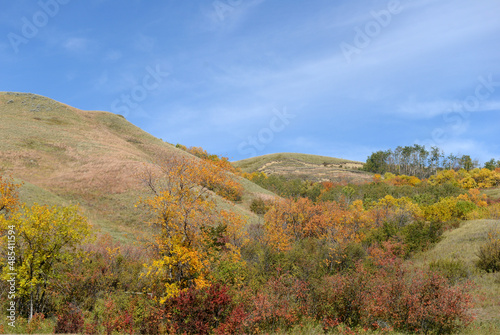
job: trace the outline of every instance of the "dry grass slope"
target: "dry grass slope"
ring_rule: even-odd
[[[260,156],[234,162],[233,164],[245,172],[253,172],[258,171],[263,172],[269,175],[276,174],[316,181],[336,181],[345,180],[357,182],[372,179],[372,175],[358,170],[363,166],[362,162],[348,160],[331,157],[314,155],[293,153],[279,153]]]
[[[0,92],[0,173],[10,175],[19,180],[25,182],[21,194],[23,201],[53,204],[79,203],[94,225],[118,239],[127,242],[133,241],[141,233],[148,233],[144,222],[146,218],[133,206],[140,196],[146,193],[138,175],[148,165],[169,156],[190,155],[130,124],[124,117],[112,113],[99,111],[83,111],[41,96],[27,93]],[[254,215],[248,210],[248,204],[258,193],[270,193],[244,179],[245,192],[242,204],[235,206],[219,198],[219,203],[225,207],[232,207],[239,212],[251,217]]]
[[[493,188],[491,189],[487,189],[483,190],[483,193],[487,195],[489,197],[493,199],[500,199],[500,188]]]

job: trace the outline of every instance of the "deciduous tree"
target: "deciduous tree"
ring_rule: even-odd
[[[150,223],[156,230],[153,246],[156,254],[154,261],[147,265],[146,277],[150,278],[151,287],[158,298],[162,301],[179,294],[179,292],[190,287],[203,288],[209,284],[209,274],[213,257],[212,251],[214,246],[232,244],[226,249],[237,253],[236,245],[241,237],[238,233],[243,221],[238,215],[218,210],[209,189],[217,188],[221,189],[230,188],[233,182],[227,175],[226,171],[204,160],[197,160],[179,157],[171,157],[160,164],[160,169],[156,171],[148,170],[143,177],[153,194],[151,198],[142,200],[152,215]]]
[[[16,245],[13,249],[13,260],[12,264],[9,258],[2,263],[3,269],[2,276],[4,280],[11,279],[11,273],[16,273],[16,295],[21,312],[31,317],[36,313],[44,313],[47,307],[49,291],[59,279],[60,273],[55,271],[58,264],[69,264],[73,261],[77,246],[86,240],[91,234],[90,226],[80,213],[77,207],[48,207],[35,204],[31,208],[24,205],[7,219],[0,220],[0,227],[3,238],[3,245],[6,244],[6,231],[13,232],[8,236],[15,236]]]

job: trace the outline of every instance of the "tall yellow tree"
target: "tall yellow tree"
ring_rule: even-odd
[[[146,277],[150,278],[151,288],[161,301],[177,295],[183,289],[194,286],[200,288],[208,285],[211,265],[210,248],[219,245],[213,241],[230,235],[233,240],[222,243],[235,245],[239,229],[235,226],[242,225],[242,220],[234,215],[230,215],[226,212],[217,210],[210,189],[224,189],[231,186],[233,182],[224,170],[216,167],[210,162],[179,157],[170,157],[161,164],[158,170],[147,170],[142,177],[154,196],[141,201],[152,214],[150,222],[156,231],[153,245],[156,255],[154,261],[146,265]],[[226,248],[231,251],[236,248]]]

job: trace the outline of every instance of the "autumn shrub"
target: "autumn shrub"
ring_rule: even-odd
[[[165,317],[165,313],[164,309],[159,306],[155,301],[148,296],[139,296],[132,300],[129,309],[133,310],[133,314],[134,326],[135,331],[141,334],[156,335],[163,333],[163,321]]]
[[[291,249],[287,252],[279,252],[270,246],[263,243],[259,243],[253,242],[246,245],[242,250],[242,258],[246,261],[245,283],[253,289],[258,289],[273,277],[280,273],[286,272],[291,274],[296,278],[300,280],[307,281],[320,278],[325,275],[336,270],[332,265],[331,269],[325,260],[329,259],[330,247],[326,241],[312,238],[307,238],[296,242],[291,245]]]
[[[135,307],[133,303],[130,302],[134,300],[130,294],[121,293],[121,294],[106,295],[98,300],[93,311],[85,318],[91,321],[85,325],[86,332],[94,332],[100,334],[111,334],[115,332],[122,334],[131,334],[135,333],[134,324],[134,311]]]
[[[431,246],[440,240],[444,228],[444,224],[440,222],[431,222],[419,220],[400,227],[396,222],[385,222],[379,227],[370,231],[362,242],[366,246],[370,246],[376,244],[381,244],[390,240],[398,240],[404,243],[405,256],[410,256],[411,253],[426,250]]]
[[[218,284],[215,284],[208,287],[199,289],[191,288],[181,292],[178,296],[171,298],[166,301],[166,311],[169,316],[170,327],[173,332],[183,334],[209,334],[214,329],[225,322],[227,318],[231,313],[232,307],[232,300],[226,287]]]
[[[214,329],[213,333],[219,335],[238,334],[244,334],[246,329],[245,320],[248,314],[247,313],[242,305],[239,305],[232,309],[230,314],[227,317],[224,322],[220,323],[218,327]]]
[[[188,150],[186,146],[178,143],[175,147],[184,151],[187,151]]]
[[[428,333],[436,333],[441,334],[452,333],[468,325],[473,319],[470,313],[471,303],[471,297],[468,292],[469,288],[466,284],[451,286],[446,278],[435,273],[426,273],[418,271],[411,273],[403,268],[393,269],[392,275],[383,271],[376,273],[372,279],[367,308],[367,322],[372,324],[378,320],[382,320],[390,324],[394,329],[405,332]]]
[[[33,316],[26,326],[26,331],[28,334],[32,334],[37,333],[39,332],[45,319],[45,317],[43,313],[37,313],[33,315]]]
[[[476,265],[478,268],[488,272],[493,272],[500,271],[500,231],[492,231],[489,232],[487,241],[480,247],[477,255],[479,258],[476,263]]]
[[[277,259],[278,261],[274,269],[279,272],[288,272],[292,274],[297,278],[304,281],[320,277],[326,274],[327,270],[325,261],[328,257],[329,253],[329,246],[325,241],[313,238],[307,238],[296,242],[292,245],[292,249],[288,252],[281,255]]]
[[[82,246],[80,250],[81,254],[76,258],[71,267],[62,267],[61,271],[64,275],[60,277],[58,290],[54,294],[54,299],[59,305],[63,305],[67,303],[75,303],[84,310],[93,310],[98,299],[106,293],[113,293],[123,291],[130,291],[134,292],[141,291],[141,283],[139,279],[139,274],[142,270],[143,263],[146,258],[145,254],[140,248],[132,246],[124,246],[113,240],[111,236],[106,234],[100,236],[95,243]]]
[[[466,219],[468,215],[472,212],[477,209],[477,205],[470,201],[458,200],[455,206],[456,208],[456,214],[459,219]]]
[[[344,248],[338,252],[331,253],[327,263],[331,265],[329,271],[348,271],[354,268],[357,263],[362,260],[366,257],[366,251],[361,243],[348,243]]]
[[[407,252],[422,251],[426,250],[432,245],[436,243],[440,240],[442,233],[443,228],[443,224],[439,222],[428,222],[422,220],[409,224],[401,229],[401,235],[403,236],[403,240],[407,247]]]
[[[262,215],[266,213],[269,209],[269,205],[261,198],[256,198],[258,199],[254,199],[250,205],[250,210],[255,213],[258,214]]]
[[[289,329],[303,318],[308,316],[310,305],[308,284],[296,278],[288,273],[284,273],[272,278],[255,293],[250,304],[250,310],[245,322],[252,329],[267,333],[279,331],[285,331]]]
[[[324,186],[319,183],[315,183],[296,178],[290,178],[280,175],[271,175],[267,176],[265,173],[255,172],[251,174],[245,174],[246,177],[256,184],[284,198],[293,198],[306,197],[315,202],[317,199],[326,200],[322,195],[324,192]]]
[[[365,309],[367,313],[366,319],[367,325],[379,320],[385,321],[395,329],[406,332],[421,332],[450,333],[458,330],[468,325],[473,319],[470,314],[471,302],[470,287],[468,283],[458,285],[451,285],[446,278],[438,273],[411,269],[404,266],[400,257],[403,249],[401,245],[387,242],[380,247],[375,247],[369,250],[371,259],[377,270],[373,272],[368,288],[368,304]]]
[[[396,224],[392,222],[385,221],[378,227],[373,229],[368,232],[363,240],[363,244],[366,246],[370,246],[376,243],[381,244],[398,235],[399,229]]]
[[[429,206],[424,206],[423,210],[424,212],[424,217],[426,221],[435,222],[445,222],[451,220],[456,214],[456,207],[457,199],[452,197],[442,199],[438,202]]]
[[[323,321],[325,329],[332,329],[342,324],[350,328],[359,327],[374,329],[390,326],[396,330],[404,332],[445,333],[454,332],[469,324],[473,319],[469,312],[471,305],[471,298],[468,284],[451,285],[446,278],[435,272],[426,272],[418,270],[410,270],[404,266],[401,257],[404,252],[404,248],[402,244],[389,241],[381,245],[368,248],[369,255],[366,261],[357,263],[356,267],[351,272],[338,274],[324,278],[319,285],[315,285],[314,297],[316,318]]]
[[[359,265],[347,273],[324,277],[316,287],[314,294],[315,308],[315,315],[316,319],[321,320],[326,330],[331,329],[342,323],[352,327],[359,326],[362,322],[364,306],[366,302],[366,289],[369,278],[366,269]]]
[[[57,314],[57,322],[54,331],[57,334],[76,333],[80,333],[83,329],[84,323],[84,319],[82,311],[76,306],[72,304],[65,304],[60,310]]]
[[[220,196],[234,202],[238,202],[242,200],[243,192],[243,187],[238,183],[231,180],[227,180],[223,183],[211,184],[204,185],[209,189],[213,191]]]

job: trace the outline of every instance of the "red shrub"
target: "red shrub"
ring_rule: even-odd
[[[374,328],[386,327],[390,326],[397,330],[407,332],[424,332],[451,333],[469,324],[473,319],[469,312],[471,307],[471,298],[468,284],[463,284],[452,286],[447,279],[437,273],[410,270],[403,265],[401,258],[396,256],[402,251],[398,244],[387,243],[381,248],[374,248],[369,251],[371,262],[367,264],[358,263],[355,270],[348,274],[341,274],[324,278],[323,285],[318,288],[318,295],[317,318],[323,321],[325,329],[336,327],[340,322],[352,327],[358,326]]]
[[[284,330],[288,329],[303,317],[308,315],[310,306],[309,301],[309,289],[305,283],[288,274],[285,274],[278,277],[270,279],[262,289],[253,298],[251,305],[251,311],[248,316],[247,323],[255,328],[267,331],[271,331]]]
[[[363,316],[363,311],[367,293],[366,288],[368,281],[368,275],[363,267],[359,266],[351,273],[347,274],[340,274],[324,278],[317,294],[317,305],[316,316],[318,320],[322,320],[326,331],[337,326],[341,323],[345,323],[349,326],[356,326],[360,324]]]
[[[243,306],[237,306],[232,310],[230,315],[227,317],[225,322],[220,324],[215,330],[214,328],[214,333],[218,335],[235,334],[241,334],[245,333],[245,326],[244,322],[248,314],[244,310]]]
[[[127,311],[122,310],[117,306],[113,300],[108,300],[105,304],[105,308],[102,320],[102,325],[108,335],[109,335],[116,331],[120,333],[130,334],[134,334],[134,324],[132,315]]]
[[[56,334],[75,333],[79,333],[83,330],[84,320],[81,310],[72,304],[67,304],[60,310],[57,316],[57,322],[54,331]]]
[[[178,333],[195,334],[207,334],[226,320],[227,317],[231,310],[231,299],[227,292],[227,287],[216,284],[204,289],[197,290],[193,288],[181,293],[179,296],[171,299],[167,302],[167,309],[170,313],[173,330]]]

